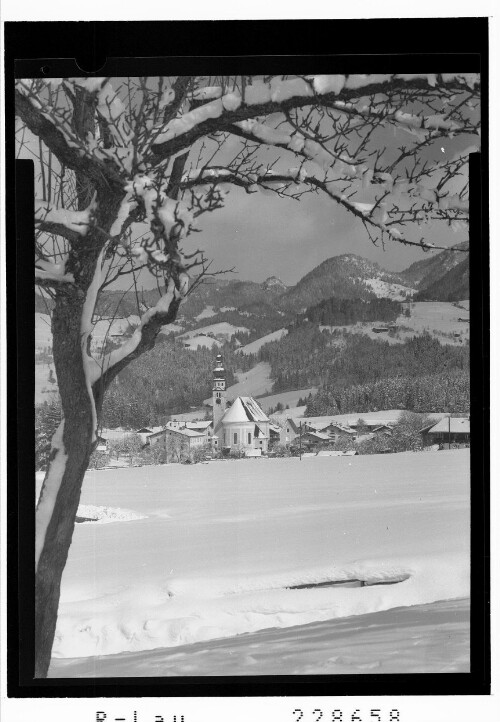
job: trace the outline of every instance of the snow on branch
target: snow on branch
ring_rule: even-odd
[[[70,231],[69,238],[72,239],[85,236],[88,232],[89,228],[93,221],[96,205],[94,199],[84,211],[76,211],[58,207],[45,201],[35,200],[35,226],[38,230],[65,235],[67,231]]]
[[[318,141],[293,128],[286,129],[282,128],[274,128],[266,124],[252,119],[234,124],[236,134],[252,140],[288,150],[305,159],[313,161],[325,169],[334,168],[338,174],[347,178],[362,178],[369,168],[366,164],[358,163],[345,152],[338,154],[329,149],[325,144]]]
[[[123,187],[123,183],[116,169],[111,164],[107,164],[93,154],[91,148],[82,140],[76,136],[71,125],[68,114],[42,100],[40,95],[36,95],[31,85],[26,85],[27,81],[17,81],[15,95],[15,108],[16,114],[33,134],[40,138],[47,147],[58,159],[61,165],[84,174],[94,183],[97,188]]]
[[[246,86],[242,92],[234,91],[220,96],[211,89],[207,97],[211,100],[169,121],[153,141],[152,150],[157,155],[165,156],[186,147],[203,135],[227,128],[230,124],[274,113],[315,104],[326,105],[330,102],[342,102],[389,91],[421,89],[424,93],[439,87],[461,91],[475,89],[480,83],[480,74],[451,74],[337,75],[308,76],[289,79],[273,78],[268,82],[258,81]],[[424,121],[420,117],[394,110],[392,117],[403,125],[431,130],[454,130],[457,122],[437,114],[430,116]]]
[[[103,138],[97,138],[89,133],[87,140],[87,150],[99,160],[113,162],[119,171],[124,171],[128,174],[132,173],[134,162],[142,158],[136,158],[136,150],[134,145],[135,135],[127,119],[127,112],[124,104],[110,82],[106,82],[98,88],[96,97],[98,114],[105,125],[108,136],[105,144]]]
[[[391,240],[407,245],[412,245],[424,248],[442,248],[423,241],[417,242],[406,239],[400,230],[390,227],[390,212],[389,203],[392,197],[388,189],[382,198],[373,203],[363,203],[355,201],[344,193],[336,189],[335,185],[339,179],[329,180],[327,173],[322,179],[307,172],[305,168],[300,168],[291,168],[283,172],[268,170],[257,173],[243,173],[222,168],[214,168],[194,169],[183,176],[181,187],[185,189],[218,183],[231,184],[244,188],[248,193],[273,191],[286,196],[286,191],[295,184],[307,186],[322,191],[333,200],[357,217],[366,225],[376,228],[383,233]],[[468,202],[460,196],[447,196],[444,202],[434,190],[432,199],[439,204],[439,210],[458,210],[468,212]],[[419,191],[423,201],[427,204],[426,211],[412,211],[412,214],[420,213],[416,218],[417,222],[425,222],[431,201],[431,196],[423,186],[416,185],[415,189]],[[406,191],[410,190],[409,185]]]
[[[99,360],[92,358],[89,364],[89,380],[93,385],[105,374],[109,373],[112,369],[126,359],[136,354],[143,340],[146,329],[154,326],[158,329],[172,321],[174,317],[173,308],[176,308],[184,296],[187,289],[188,278],[184,279],[183,290],[179,289],[173,278],[170,278],[166,286],[166,290],[154,307],[147,310],[141,318],[131,337],[124,342],[120,347],[106,354]]]
[[[69,283],[74,283],[74,275],[66,272],[65,268],[66,260],[56,263],[50,262],[46,260],[40,259],[35,262],[35,280],[41,285],[55,285]]]

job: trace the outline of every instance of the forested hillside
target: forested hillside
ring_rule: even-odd
[[[275,380],[274,392],[340,381],[345,384],[362,383],[387,376],[418,375],[456,369],[461,370],[468,369],[469,359],[469,350],[467,346],[442,345],[428,334],[412,338],[404,343],[392,345],[384,341],[373,340],[363,334],[351,334],[336,331],[332,334],[327,331],[321,331],[314,324],[306,324],[295,329],[283,339],[263,346],[259,353],[259,360],[270,362]]]
[[[102,424],[106,427],[138,428],[142,425],[157,425],[164,424],[170,415],[187,411],[192,407],[201,407],[203,399],[211,395],[213,374],[217,352],[222,352],[226,370],[227,386],[235,383],[234,369],[248,370],[253,362],[241,354],[234,358],[232,347],[228,344],[214,349],[200,348],[196,351],[186,350],[181,343],[168,339],[162,343],[158,343],[152,351],[131,363],[112,383],[103,405]]]
[[[401,311],[401,303],[387,298],[378,298],[367,301],[359,299],[348,299],[333,297],[322,301],[316,305],[309,308],[296,319],[300,323],[307,319],[314,324],[337,326],[355,324],[359,322],[395,322]]]
[[[429,287],[431,284],[435,284],[453,268],[468,259],[468,242],[464,242],[448,250],[425,257],[411,264],[408,268],[400,273],[408,283],[420,289]],[[468,298],[468,293],[462,298]]]
[[[334,296],[338,298],[368,300],[377,297],[366,281],[374,279],[396,284],[406,283],[399,274],[391,273],[383,270],[376,264],[353,254],[345,254],[330,258],[326,260],[307,274],[293,287],[287,290],[280,300],[281,306],[289,310],[293,308],[297,311],[315,304],[323,300]]]
[[[470,381],[468,371],[454,370],[453,371],[415,376],[400,376],[384,378],[370,383],[347,386],[339,384],[323,387],[313,399],[308,400],[305,416],[316,416],[354,412],[359,413],[389,409],[404,409],[419,413],[440,412],[467,413],[470,408]]]
[[[440,278],[426,286],[415,296],[415,300],[433,300],[453,302],[468,299],[469,297],[469,258],[467,257],[460,263],[454,266]]]

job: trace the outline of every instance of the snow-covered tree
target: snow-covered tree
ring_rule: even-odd
[[[437,162],[429,150],[450,136],[471,135],[476,149],[479,136],[479,75],[464,73],[438,74],[120,78],[80,78],[21,80],[16,82],[16,109],[20,147],[37,156],[35,280],[55,301],[52,315],[53,355],[64,417],[52,439],[50,461],[36,513],[36,677],[47,674],[57,617],[61,578],[70,546],[84,473],[95,445],[102,399],[110,383],[126,365],[153,346],[162,326],[173,321],[184,298],[208,269],[202,252],[187,249],[203,215],[223,207],[232,186],[254,195],[257,209],[261,192],[300,199],[305,193],[320,193],[357,218],[374,243],[396,242],[435,248],[428,228],[419,240],[410,227],[442,221],[451,228],[464,227],[468,218],[468,149]],[[156,306],[143,310],[138,327],[120,348],[97,354],[91,347],[94,312],[100,291],[119,277],[129,273],[133,283],[142,268],[157,277],[160,296]]]

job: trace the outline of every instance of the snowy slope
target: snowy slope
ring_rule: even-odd
[[[268,334],[240,348],[238,351],[246,355],[251,354],[256,354],[264,344],[274,341],[279,340],[284,337],[288,334],[288,330],[283,328]]]
[[[198,314],[195,318],[196,321],[202,320],[206,318],[210,318],[218,313],[214,311],[214,307],[210,305],[209,305],[204,308],[202,312]]]
[[[363,281],[373,292],[378,298],[389,298],[393,300],[401,300],[406,299],[407,295],[411,296],[414,294],[414,290],[406,286],[400,284],[388,282],[380,278],[368,278]]]
[[[226,322],[218,323],[206,326],[190,331],[186,332],[179,337],[180,339],[189,338],[203,334],[211,334],[215,336],[223,336],[229,339],[237,332],[241,332],[248,333],[248,329],[244,327],[238,327]]]
[[[295,409],[299,400],[307,398],[310,394],[315,395],[318,390],[315,386],[310,388],[292,391],[283,392],[259,398],[258,401],[260,405],[266,413],[272,408],[276,407],[279,402],[285,407],[288,405],[291,408],[286,411],[287,414],[290,409]]]
[[[348,457],[222,462],[186,467],[178,465],[88,473],[83,487],[82,504],[128,509],[148,518],[121,523],[77,525],[62,585],[62,597],[54,651],[56,657],[103,655],[190,644],[273,627],[281,628],[469,595],[469,553],[468,540],[469,496],[468,451],[462,450],[443,453]],[[374,586],[297,588],[291,586],[358,579]]]

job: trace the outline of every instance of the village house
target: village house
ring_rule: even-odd
[[[354,438],[356,434],[355,430],[338,422],[333,421],[325,425],[316,425],[316,430],[328,434],[330,439],[337,442],[340,438]]]
[[[188,454],[194,450],[203,447],[207,442],[207,436],[204,431],[199,431],[183,427],[179,427],[175,426],[171,427],[167,424],[164,428],[147,436],[146,444],[152,447],[158,444],[168,449],[168,439],[170,438],[178,442],[180,450]]]
[[[427,426],[421,430],[423,442],[425,446],[437,444],[445,448],[460,446],[470,446],[470,417],[455,417],[447,416],[437,422]]]
[[[193,451],[194,449],[202,447],[203,445],[207,443],[207,439],[206,434],[202,431],[186,428],[169,428],[167,424],[165,431],[165,445],[169,437],[171,438],[180,440],[183,449],[187,452]]]
[[[293,418],[285,417],[274,417],[274,422],[270,426],[270,438],[271,442],[285,446],[290,446],[300,433],[300,427]]]
[[[300,439],[301,446],[305,449],[312,450],[316,450],[322,448],[324,448],[330,444],[332,440],[330,434],[314,430],[310,430],[303,433]]]

